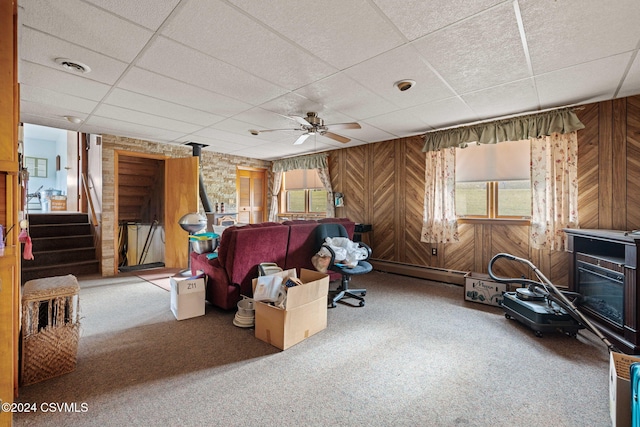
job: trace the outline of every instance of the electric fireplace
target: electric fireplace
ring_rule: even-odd
[[[640,293],[637,286],[638,246],[640,242],[640,234],[631,233],[616,230],[572,229],[564,229],[568,237],[569,267],[569,289],[581,295],[578,308],[614,345],[627,354],[640,354],[640,312],[638,308]]]

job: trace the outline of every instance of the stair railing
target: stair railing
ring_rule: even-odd
[[[88,201],[89,208],[91,216],[91,222],[94,228],[99,225],[95,211],[92,198],[89,189],[87,182],[87,178],[85,173],[82,173],[81,176],[82,189]]]

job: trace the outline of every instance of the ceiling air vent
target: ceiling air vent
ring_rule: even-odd
[[[67,70],[79,73],[87,73],[91,71],[90,67],[80,62],[65,58],[55,58],[55,62]]]

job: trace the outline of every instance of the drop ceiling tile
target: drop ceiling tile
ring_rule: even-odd
[[[523,112],[535,111],[539,109],[539,104],[533,79],[527,79],[483,90],[462,95],[462,98],[465,102],[481,119],[485,119]]]
[[[395,113],[390,113],[388,114],[368,119],[364,121],[360,121],[361,129],[351,130],[341,130],[336,133],[352,138],[353,141],[358,140],[368,142],[374,142],[397,138],[395,134],[390,133],[375,126],[375,122],[383,117],[392,115]],[[420,129],[424,129],[424,124],[421,124]]]
[[[285,115],[273,112],[260,107],[255,107],[238,114],[233,118],[244,123],[250,129],[256,129],[260,130],[265,129],[295,129],[299,128],[298,123],[294,120]]]
[[[181,0],[165,0],[161,1],[153,0],[137,0],[133,1],[127,0],[86,0],[86,1],[126,19],[130,20],[145,27],[154,31],[160,26]]]
[[[139,67],[227,96],[244,101],[253,105],[257,105],[281,95],[287,92],[287,90],[257,77],[229,64],[184,46],[164,37],[158,37],[149,47],[144,54],[136,63]]]
[[[44,89],[27,85],[21,85],[20,89],[21,93],[21,100],[39,104],[55,106],[56,108],[66,109],[88,114],[95,108],[98,103],[94,101],[89,100],[46,89]]]
[[[413,45],[446,81],[460,94],[499,85],[511,81],[530,77],[527,64],[520,37],[517,23],[511,1],[501,5],[413,42]]]
[[[72,115],[84,119],[88,114],[75,110],[73,110],[55,105],[38,103],[23,99],[20,103],[20,108],[21,122],[23,117],[39,117],[43,119],[65,122],[71,124],[63,117],[66,115]],[[44,124],[37,121],[30,121],[30,123],[39,124]]]
[[[336,74],[332,76],[304,87],[294,92],[306,98],[324,105],[333,110],[338,111],[351,117],[358,120],[386,113],[397,109],[392,103],[367,89],[354,80],[343,74]],[[329,119],[325,118],[325,122]]]
[[[110,13],[79,0],[52,0],[48,1],[32,0],[22,0],[21,5],[24,9],[22,21],[23,25],[40,31],[122,61],[129,62],[135,58],[152,36],[152,32],[126,20],[117,17]]]
[[[224,119],[224,117],[207,112],[187,107],[172,103],[159,99],[136,93],[116,88],[109,95],[104,101],[105,104],[117,106],[151,114],[157,116],[165,117],[188,123],[204,126],[209,126]]]
[[[184,106],[193,108],[226,117],[231,116],[250,108],[251,105],[235,99],[199,88],[191,85],[138,68],[133,67],[119,83],[117,87]]]
[[[293,90],[334,73],[338,70],[270,30],[261,23],[223,2],[207,0],[197,0],[187,3],[162,31],[163,35],[221,60],[287,89]],[[242,43],[243,48],[238,48],[238,43]]]
[[[214,140],[237,144],[244,146],[251,146],[256,144],[256,139],[251,136],[248,132],[245,134],[241,134],[220,129],[216,127],[207,127],[199,130],[193,133],[194,136],[203,137]]]
[[[78,131],[81,125],[79,124],[74,124],[69,122],[65,119],[58,117],[44,117],[37,114],[33,114],[27,113],[21,111],[20,117],[20,121],[26,124],[33,123],[37,123],[42,126],[47,126],[53,128],[68,130],[73,131]]]
[[[542,108],[552,107],[577,103],[595,102],[612,98],[631,57],[630,52],[612,57],[551,72],[535,78]]]
[[[412,46],[405,45],[370,59],[345,70],[346,74],[370,90],[401,108],[413,106],[427,102],[451,97],[455,95],[437,75],[431,70]],[[416,85],[409,90],[402,92],[395,87],[395,82],[408,79],[416,81]]]
[[[293,0],[280,0],[276,2],[260,2],[249,0],[231,0],[232,3],[273,29],[335,67],[344,69],[402,44],[405,40],[381,13],[366,0],[326,0],[317,6],[312,3]]]
[[[623,97],[635,95],[640,94],[640,55],[636,54],[635,58],[619,91],[618,97]]]
[[[446,0],[414,1],[408,2],[404,0],[373,0],[376,4],[400,30],[408,40],[413,40],[459,21],[465,18],[502,2],[504,0],[475,0],[471,3],[467,0]]]
[[[552,0],[541,0],[539,1],[521,1],[520,6],[534,73],[539,74],[567,67],[624,52],[637,49],[637,44],[640,39],[640,3],[636,0],[621,0],[613,2],[573,0],[558,1]]]
[[[106,104],[102,104],[92,113],[97,116],[118,120],[125,122],[134,123],[151,127],[155,127],[159,129],[172,130],[177,132],[188,133],[194,132],[202,128],[202,126],[184,122],[129,109]]]
[[[169,142],[175,140],[184,136],[184,133],[163,129],[152,126],[148,126],[136,123],[125,122],[121,120],[93,115],[86,120],[86,126],[98,129],[109,129],[113,135],[147,140],[161,142]],[[105,135],[108,132],[97,132]]]
[[[20,48],[21,60],[36,63],[54,69],[62,71],[67,74],[76,76],[108,84],[114,84],[127,67],[125,63],[76,45],[25,27],[22,33]],[[90,67],[90,72],[82,74],[67,70],[55,62],[55,58],[65,58],[80,62]]]
[[[105,84],[90,80],[73,73],[46,67],[41,65],[29,62],[21,62],[19,72],[19,81],[22,85],[26,85],[56,91],[77,97],[99,101],[108,93],[110,86]]]
[[[306,116],[306,112],[315,112],[324,115],[326,108],[322,103],[309,99],[297,93],[291,92],[264,103],[260,107],[266,110],[285,116]]]
[[[463,124],[479,120],[479,117],[460,98],[451,98],[410,108],[404,111],[414,115],[426,123],[434,129]]]
[[[396,111],[374,117],[367,118],[361,124],[368,134],[358,138],[370,141],[380,141],[422,132],[429,129],[429,125],[414,114],[404,111]]]

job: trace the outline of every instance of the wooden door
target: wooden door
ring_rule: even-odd
[[[236,186],[238,195],[238,223],[260,223],[266,221],[267,216],[266,197],[266,171],[263,169],[238,169]]]
[[[80,134],[76,132],[67,131],[67,164],[65,167],[67,174],[66,184],[67,194],[67,211],[77,212],[80,211],[78,202],[80,198],[79,187],[80,165],[80,158],[82,151],[79,147],[80,143]]]
[[[188,268],[188,252],[189,248],[188,237],[188,232],[181,228],[178,222],[183,215],[192,212],[198,212],[199,204],[198,195],[199,191],[198,156],[183,158],[165,159],[165,199],[164,210],[165,242],[165,267],[170,268]]]

